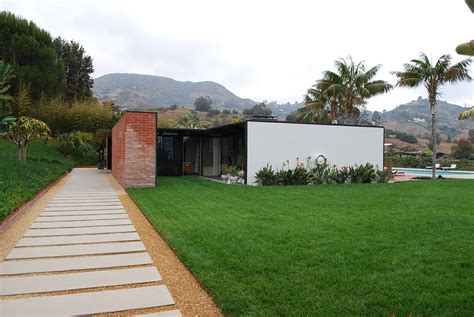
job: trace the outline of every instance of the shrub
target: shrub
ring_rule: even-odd
[[[376,179],[376,170],[372,164],[368,163],[364,165],[356,165],[353,167],[349,167],[349,175],[348,179],[350,183],[371,183],[375,181]]]
[[[312,181],[315,184],[326,184],[330,183],[329,170],[327,163],[322,163],[324,164],[317,164],[311,169]]]
[[[95,164],[97,161],[97,151],[101,145],[99,139],[94,138],[92,133],[83,132],[79,131],[74,132],[62,134],[58,137],[59,145],[58,147],[61,153],[62,153],[66,156],[72,155],[78,163],[89,164]]]
[[[429,165],[431,165],[431,158],[427,156],[416,157],[410,156],[406,157],[392,156],[387,158],[392,160],[392,166],[394,167],[415,168],[424,168]]]
[[[239,173],[241,169],[240,170],[239,166],[233,165],[228,167],[228,174],[232,176],[239,176]]]
[[[349,170],[347,167],[343,167],[340,169],[335,168],[337,167],[333,167],[332,171],[330,174],[331,178],[335,184],[343,184],[347,182],[349,178]]]
[[[398,137],[401,141],[404,141],[411,144],[416,144],[418,142],[417,138],[413,135],[406,134],[404,133],[400,133]]]
[[[391,173],[391,169],[388,169],[384,170],[376,170],[376,175],[375,182],[380,183],[386,183],[390,180],[392,176]]]
[[[285,163],[282,170],[275,171],[268,164],[255,174],[256,182],[262,185],[296,185],[319,184],[333,184],[356,183],[384,183],[388,182],[391,176],[391,170],[379,170],[370,163],[363,165],[356,165],[353,167],[343,167],[339,169],[335,166],[330,167],[327,163],[317,164],[312,168],[309,159],[306,167],[301,163],[297,163],[296,169],[284,169]]]
[[[472,151],[472,145],[470,141],[466,139],[463,138],[458,141],[457,147],[454,153],[454,157],[458,159],[469,159],[471,155]]]
[[[93,99],[74,103],[70,105],[59,99],[55,99],[41,102],[36,117],[48,124],[53,134],[57,135],[68,132],[77,131],[95,132],[99,129],[108,129],[112,127],[117,118],[114,115],[113,109]]]

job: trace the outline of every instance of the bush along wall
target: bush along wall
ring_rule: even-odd
[[[264,186],[277,185],[305,185],[328,184],[372,183],[387,183],[391,176],[390,170],[380,170],[375,166],[369,163],[355,166],[338,168],[334,165],[329,165],[327,161],[323,163],[312,162],[309,157],[305,165],[297,159],[295,167],[291,169],[289,161],[283,163],[281,170],[274,170],[272,166],[268,164],[257,172],[255,176],[257,184]]]

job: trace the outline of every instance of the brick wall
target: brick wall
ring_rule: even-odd
[[[131,187],[155,187],[156,165],[156,113],[144,112],[125,112],[122,117],[112,129],[112,174],[121,185],[126,188]]]

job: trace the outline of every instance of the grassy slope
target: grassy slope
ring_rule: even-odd
[[[73,162],[63,157],[54,146],[33,142],[29,145],[28,154],[28,160],[26,166],[20,163],[16,159],[16,147],[12,144],[0,139],[0,221],[26,201],[34,196],[45,187],[51,183],[73,166]]]
[[[269,187],[229,186],[194,178],[160,178],[157,187],[152,189],[129,189],[131,195],[187,265],[203,283],[223,310],[229,315],[386,315],[392,311],[398,316],[406,316],[409,312],[426,315],[471,316],[474,309],[474,238],[474,181],[457,181],[453,180],[412,182],[393,184]]]

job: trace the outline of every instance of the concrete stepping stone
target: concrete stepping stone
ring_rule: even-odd
[[[122,205],[120,204],[121,205],[105,206],[61,206],[47,207],[43,210],[46,211],[85,211],[110,210],[115,210],[120,209],[124,210]]]
[[[126,214],[125,210],[123,209],[117,209],[113,210],[104,210],[96,211],[92,210],[86,211],[43,211],[40,215],[41,217],[58,216],[74,216],[91,215],[95,215],[116,214]]]
[[[81,192],[73,193],[58,193],[55,195],[53,196],[58,197],[80,197],[78,196],[86,197],[90,197],[109,196],[113,196],[117,197],[117,193],[113,191],[109,192],[97,193],[85,193]]]
[[[108,234],[85,235],[75,236],[67,236],[45,237],[25,237],[20,240],[16,246],[17,247],[37,246],[58,245],[82,244],[87,243],[113,242],[128,241],[140,241],[140,236],[136,233],[112,233]]]
[[[162,279],[159,273],[155,267],[143,267],[141,268],[134,268],[115,270],[76,273],[55,275],[15,277],[4,278],[0,279],[0,295],[13,295],[35,293],[70,290],[121,285],[134,284],[150,282],[156,282]]]
[[[88,202],[91,203],[95,202],[99,203],[104,202],[120,202],[120,199],[116,198],[91,198],[89,197],[85,198],[85,197],[81,199],[77,198],[55,198],[49,201],[50,204],[65,203],[84,203]]]
[[[90,207],[101,206],[121,206],[123,205],[119,202],[83,202],[79,203],[49,203],[47,207],[47,208],[52,207],[87,207],[92,206]]]
[[[88,200],[92,201],[109,200],[113,200],[118,199],[117,195],[97,196],[89,195],[85,195],[83,196],[57,196],[53,197],[51,201],[60,201],[77,200],[81,201]]]
[[[153,313],[137,315],[134,316],[155,317],[181,317],[182,315],[180,312],[180,310],[170,310],[168,311],[164,311]]]
[[[98,256],[89,256],[69,258],[38,259],[30,260],[26,260],[8,261],[0,263],[0,275],[9,275],[33,273],[55,272],[88,269],[110,268],[117,267],[152,264],[153,262],[148,253],[133,253],[129,254],[108,255]]]
[[[83,221],[74,221],[52,222],[36,222],[32,224],[30,228],[34,229],[39,228],[71,228],[86,227],[105,226],[124,225],[133,224],[129,219],[107,219],[105,220]]]
[[[64,228],[54,229],[56,228],[48,229],[30,229],[25,233],[24,237],[52,236],[73,235],[97,234],[106,233],[130,232],[134,232],[136,231],[133,225],[123,225],[121,226],[114,226],[98,227],[76,228]]]
[[[121,311],[173,305],[174,301],[166,286],[161,285],[159,286],[153,286],[137,288],[115,290],[54,296],[26,298],[7,300],[2,301],[2,314],[9,315],[83,315]]]
[[[17,259],[52,257],[70,256],[81,255],[110,254],[115,253],[124,253],[131,252],[146,251],[144,244],[140,241],[136,242],[105,243],[76,245],[56,246],[32,247],[15,248],[6,256],[6,260]]]
[[[77,215],[67,216],[69,215],[63,216],[41,216],[36,219],[36,222],[51,222],[74,221],[83,221],[96,220],[119,219],[129,219],[128,215],[124,213],[125,214],[117,214],[95,215]]]

